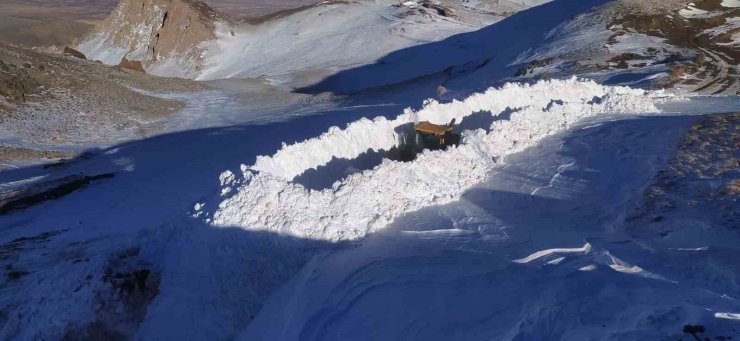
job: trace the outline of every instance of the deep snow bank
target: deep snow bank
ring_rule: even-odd
[[[345,129],[333,127],[319,137],[284,147],[271,157],[260,157],[252,167],[243,166],[241,178],[227,170],[221,177],[223,200],[208,221],[217,226],[237,226],[254,230],[264,230],[306,238],[336,241],[358,239],[385,226],[396,217],[426,206],[446,203],[456,199],[468,188],[484,180],[491,169],[506,155],[524,150],[544,137],[566,129],[581,119],[603,113],[645,113],[658,111],[654,104],[657,94],[624,87],[609,87],[574,79],[544,81],[531,85],[509,84],[444,105],[429,99],[419,111],[407,110],[393,121],[382,118],[357,120]],[[464,132],[462,143],[445,151],[425,151],[412,162],[384,161],[373,169],[351,175],[335,183],[331,189],[309,190],[289,180],[308,169],[326,164],[333,158],[353,158],[370,149],[391,149],[399,139],[394,127],[420,120],[443,123],[482,111],[498,115],[508,108],[518,108],[507,120],[494,120],[488,131],[481,129]]]

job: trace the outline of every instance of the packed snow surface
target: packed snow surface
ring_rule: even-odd
[[[542,81],[532,85],[510,83],[461,100],[443,104],[429,99],[419,111],[407,109],[395,119],[377,118],[373,120],[363,119],[352,123],[345,129],[333,127],[319,137],[284,147],[271,157],[259,157],[252,167],[243,166],[240,178],[228,170],[221,175],[223,200],[213,214],[207,218],[215,226],[235,226],[247,229],[269,231],[303,238],[334,241],[355,240],[384,227],[402,214],[432,205],[447,203],[459,198],[466,189],[484,180],[491,169],[502,162],[503,157],[534,145],[542,138],[564,130],[584,118],[604,113],[656,113],[655,100],[663,93],[654,93],[623,87],[611,87],[574,79]],[[494,117],[492,125],[464,132],[461,145],[442,151],[425,151],[412,162],[400,162],[387,159],[371,170],[353,174],[335,183],[330,189],[310,190],[290,180],[305,171],[328,163],[334,158],[353,159],[368,150],[388,150],[396,146],[400,138],[394,128],[425,119],[434,123],[446,123],[455,118],[459,122],[467,116],[481,111],[490,113]],[[499,117],[508,109],[513,110],[508,121]]]

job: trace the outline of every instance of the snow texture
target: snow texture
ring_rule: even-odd
[[[207,80],[230,78],[254,78],[264,76],[276,81],[287,73],[300,72],[316,72],[320,69],[335,71],[370,63],[393,51],[417,44],[440,40],[452,35],[477,29],[458,22],[436,20],[420,15],[407,19],[399,19],[402,10],[378,3],[361,2],[357,3],[325,3],[286,17],[256,25],[244,25],[236,29],[217,26],[216,39],[205,44],[205,64],[202,71],[196,79]]]
[[[610,87],[573,79],[542,81],[532,85],[510,84],[473,95],[464,100],[443,104],[429,99],[419,111],[407,109],[393,121],[382,117],[372,120],[362,119],[348,125],[347,129],[333,127],[319,137],[284,147],[271,157],[259,157],[252,167],[242,166],[242,178],[237,178],[231,171],[221,175],[223,200],[208,221],[217,226],[236,226],[251,230],[261,230],[310,239],[335,241],[359,239],[382,228],[402,214],[428,206],[447,203],[459,198],[465,190],[485,179],[492,168],[501,162],[506,155],[524,150],[545,137],[564,130],[580,120],[601,113],[652,113],[658,111],[654,103],[661,94],[621,87]],[[389,150],[397,144],[399,137],[394,128],[409,123],[426,120],[436,123],[446,123],[455,118],[458,122],[467,116],[484,110],[497,117],[508,109],[515,109],[508,121],[495,117],[491,126],[463,132],[462,144],[443,151],[426,151],[411,162],[385,160],[373,169],[351,175],[333,184],[332,188],[321,190],[309,190],[289,180],[305,171],[325,164],[334,158],[353,159],[368,150]]]

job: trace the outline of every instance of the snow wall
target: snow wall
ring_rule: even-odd
[[[549,135],[566,130],[581,119],[605,113],[613,114],[626,113],[630,114],[659,112],[654,103],[664,94],[622,87],[603,86],[591,81],[571,80],[550,80],[528,85],[509,83],[500,88],[490,88],[486,92],[472,95],[464,100],[443,104],[428,99],[418,112],[407,109],[393,121],[379,116],[373,120],[361,119],[350,124],[344,129],[333,127],[319,137],[283,147],[272,156],[260,156],[252,167],[242,166],[241,177],[228,170],[221,175],[222,188],[219,206],[206,220],[215,226],[225,226],[273,232],[302,238],[334,241],[355,240],[384,227],[401,215],[427,206],[447,203],[457,199],[470,187],[485,180],[489,173],[506,155],[524,150]],[[399,137],[394,129],[404,124],[424,120],[444,124],[455,118],[459,123],[465,116],[484,111],[496,117],[508,109],[516,109],[507,120],[494,120],[489,128],[464,131],[460,145],[443,150],[422,152],[413,162],[400,162],[387,159],[372,169],[350,175],[334,183],[331,189],[309,190],[291,180],[305,171],[328,163],[334,158],[354,159],[368,150],[388,150],[398,143]],[[203,204],[197,204],[195,216],[202,216]]]

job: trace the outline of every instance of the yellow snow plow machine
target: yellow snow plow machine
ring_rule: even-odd
[[[415,144],[423,149],[445,149],[447,146],[459,144],[460,136],[461,135],[454,133],[455,123],[454,119],[446,125],[442,125],[434,124],[428,121],[420,121],[414,125]]]
[[[395,128],[396,132],[400,138],[398,145],[388,152],[388,158],[404,162],[414,160],[418,154],[426,150],[441,150],[445,149],[449,146],[456,145],[460,142],[461,136],[457,131],[454,118],[450,123],[443,125],[435,124],[428,121],[421,121],[414,123],[408,123]]]

